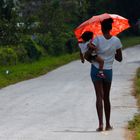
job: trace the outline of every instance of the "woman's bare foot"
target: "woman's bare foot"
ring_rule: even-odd
[[[99,132],[103,131],[103,127],[100,127],[95,130],[98,132]]]
[[[109,125],[110,126],[106,126],[105,130],[108,131],[113,129],[113,127]]]
[[[98,132],[104,131],[103,130],[103,125],[99,125],[99,127],[95,130]]]

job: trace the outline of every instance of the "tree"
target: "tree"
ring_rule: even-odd
[[[1,0],[0,5],[1,10],[0,11],[0,18],[1,16],[0,21],[0,45],[16,44],[20,42],[20,38],[19,33],[20,29],[17,26],[18,20],[19,22],[18,18],[18,14],[17,9],[16,9],[14,0],[10,0],[4,1],[6,0]]]

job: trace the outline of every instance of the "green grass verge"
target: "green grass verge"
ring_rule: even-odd
[[[7,66],[0,67],[0,88],[4,87],[11,84],[17,83],[17,82],[36,77],[40,75],[46,74],[48,72],[56,68],[72,61],[79,58],[79,54],[77,53],[73,53],[73,54],[58,56],[60,57],[48,57],[50,56],[41,59],[38,61],[32,63],[24,64],[19,64],[15,66]],[[9,70],[9,74],[6,74],[6,70]]]
[[[140,37],[139,36],[135,36],[133,37],[125,37],[121,39],[121,41],[123,45],[123,49],[130,47],[135,45],[140,44]]]
[[[133,120],[129,121],[129,123],[128,127],[130,130],[134,130],[135,132],[135,140],[140,140],[140,114],[138,114],[134,116]],[[134,84],[134,89],[135,89],[134,93],[137,99],[138,105],[139,108],[140,106],[140,67],[137,72],[137,73]]]

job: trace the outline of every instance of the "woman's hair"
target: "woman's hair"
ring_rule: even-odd
[[[111,18],[107,18],[109,19],[106,19],[101,22],[101,26],[104,31],[110,31],[112,28],[113,19]]]
[[[82,35],[81,37],[85,42],[88,41],[93,38],[93,32],[89,31],[85,31]]]

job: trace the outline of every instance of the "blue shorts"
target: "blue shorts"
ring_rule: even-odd
[[[112,80],[112,69],[107,70],[103,70],[104,73],[106,78],[104,79],[101,78],[96,75],[99,73],[99,69],[97,68],[93,65],[91,65],[91,70],[90,75],[93,82],[101,80],[100,81],[102,80],[106,82],[111,82]]]

